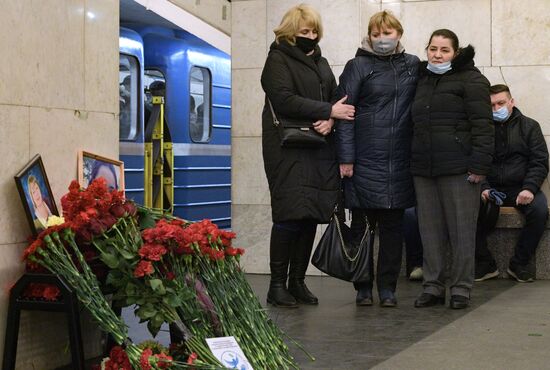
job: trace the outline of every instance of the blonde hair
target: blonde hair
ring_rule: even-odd
[[[33,175],[29,175],[27,179],[27,184],[28,194],[30,195],[31,201],[34,207],[38,206],[35,203],[34,199],[33,199],[30,187],[31,187],[31,184],[36,184],[36,187],[37,185],[40,191],[40,185],[37,178]]]
[[[280,25],[273,30],[275,34],[275,42],[279,43],[281,39],[285,40],[294,46],[296,41],[295,35],[304,24],[308,27],[311,27],[317,31],[317,39],[320,40],[323,35],[323,31],[320,14],[311,6],[307,4],[300,4],[288,10],[282,19]]]
[[[401,36],[403,33],[403,28],[400,22],[390,11],[384,10],[373,15],[370,19],[368,26],[368,35],[370,35],[374,27],[381,31],[383,27],[384,28],[390,28],[395,29]]]

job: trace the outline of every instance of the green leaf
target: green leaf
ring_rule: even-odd
[[[153,305],[149,303],[147,303],[136,310],[135,314],[141,319],[147,320],[157,315],[157,312]]]
[[[159,279],[152,279],[148,281],[153,291],[157,291],[158,290],[161,285],[162,287],[162,281]]]
[[[136,256],[135,254],[129,251],[127,251],[123,249],[119,249],[118,251],[123,258],[127,260],[131,260],[135,258]]]
[[[147,327],[152,336],[155,337],[158,333],[161,327],[162,323],[160,324],[156,324],[151,320],[147,322]]]
[[[110,268],[113,269],[117,268],[119,264],[119,260],[118,259],[115,255],[108,253],[101,253],[100,257],[103,262]]]
[[[145,229],[154,227],[156,224],[154,219],[151,214],[147,212],[144,212],[140,214],[140,217],[139,224],[140,229]]]
[[[136,294],[137,290],[136,286],[130,283],[129,282],[126,286],[125,291],[127,296],[132,296]]]
[[[178,307],[181,305],[181,301],[179,300],[177,295],[169,294],[171,295],[167,295],[162,298],[163,303],[164,303],[172,307]]]

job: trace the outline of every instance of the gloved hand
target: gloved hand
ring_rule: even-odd
[[[489,200],[493,201],[496,205],[501,206],[506,198],[506,194],[502,192],[500,192],[495,189],[489,189],[489,197],[488,195]]]

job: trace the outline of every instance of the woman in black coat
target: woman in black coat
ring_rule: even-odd
[[[296,307],[297,303],[317,304],[318,300],[305,285],[304,280],[318,223],[328,223],[334,209],[340,185],[332,133],[334,119],[353,119],[354,107],[341,102],[330,104],[336,86],[335,79],[326,59],[322,57],[317,43],[322,38],[322,27],[319,14],[310,6],[300,5],[290,9],[285,15],[281,23],[274,31],[276,38],[272,45],[262,73],[261,81],[266,97],[262,118],[262,144],[264,164],[270,191],[273,222],[270,245],[270,260],[271,278],[267,301],[277,306]],[[282,147],[269,104],[269,100],[278,119],[288,118],[310,122],[318,133],[326,137],[327,143],[319,148],[292,148]]]
[[[415,55],[406,54],[399,41],[403,33],[403,29],[398,19],[385,10],[372,16],[368,28],[368,35],[363,41],[354,58],[348,62],[340,78],[338,96],[348,96],[348,102],[356,107],[355,121],[339,122],[336,129],[338,159],[342,176],[351,178],[345,185],[346,207],[353,209],[352,230],[357,230],[360,236],[365,227],[365,214],[372,228],[378,223],[380,245],[378,257],[377,286],[381,307],[392,307],[396,305],[395,290],[401,264],[403,233],[403,214],[405,209],[414,205],[414,191],[409,166],[412,126],[410,111],[415,92],[419,59]],[[356,305],[372,305],[372,280],[355,284],[357,292]]]
[[[490,170],[494,145],[494,137],[491,106],[489,94],[489,82],[474,65],[474,50],[471,45],[460,49],[457,36],[450,30],[442,29],[433,32],[427,48],[428,61],[421,63],[419,81],[412,110],[414,125],[411,165],[416,193],[419,226],[423,244],[423,257],[424,291],[415,302],[415,307],[425,307],[445,303],[445,272],[447,265],[447,243],[451,247],[452,260],[449,283],[451,296],[450,307],[456,309],[466,308],[469,304],[469,298],[474,279],[475,234],[480,200],[480,183]]]

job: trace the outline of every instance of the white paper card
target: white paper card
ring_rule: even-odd
[[[206,341],[212,353],[221,363],[221,364],[230,369],[247,370],[253,370],[253,369],[240,347],[233,336],[228,337],[206,338]]]

